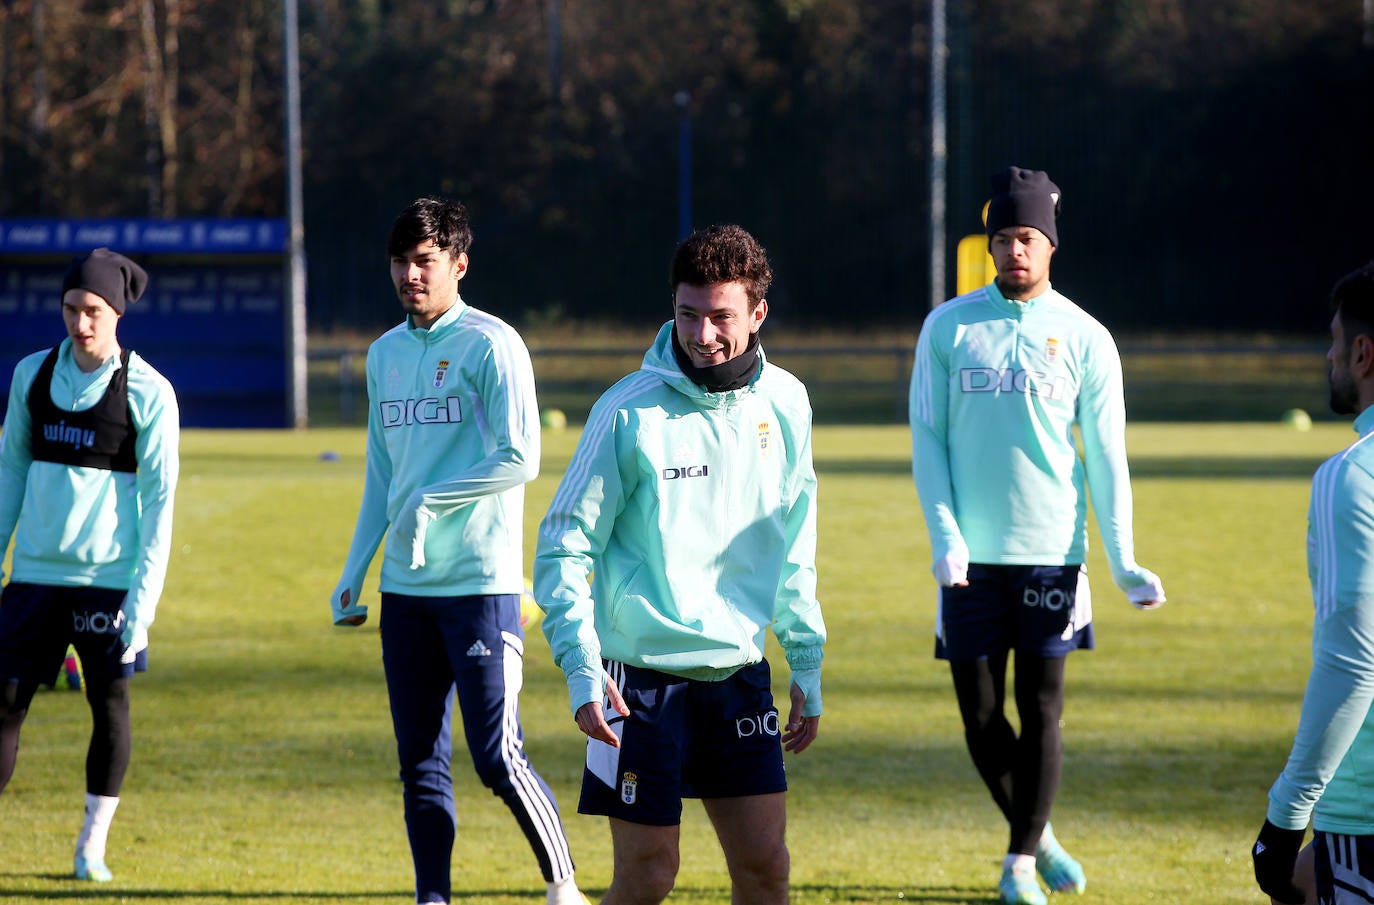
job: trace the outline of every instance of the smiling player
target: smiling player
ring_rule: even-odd
[[[811,410],[805,389],[795,377],[765,359],[759,340],[772,272],[762,246],[739,226],[716,226],[696,232],[680,245],[672,260],[673,319],[661,327],[639,370],[614,384],[595,404],[566,474],[541,525],[533,579],[552,653],[567,679],[573,718],[589,739],[579,812],[609,817],[615,868],[603,905],[661,902],[672,889],[680,862],[679,829],[684,798],[701,798],[725,856],[736,903],[785,905],[789,884],[783,751],[802,752],[817,738],[821,711],[820,674],[826,634],[816,593],[816,480],[811,457]],[[774,705],[764,643],[770,625],[791,667],[789,715],[783,722]]]

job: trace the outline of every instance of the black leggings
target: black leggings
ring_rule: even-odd
[[[1049,817],[1059,780],[1062,761],[1060,722],[1063,708],[1065,657],[1045,658],[1018,652],[1015,664],[1014,692],[1021,728],[1019,737],[1004,714],[1007,653],[977,661],[951,662],[951,670],[968,748],[978,771],[1010,826],[1008,853],[1033,854]]]
[[[129,679],[121,677],[110,680],[92,680],[88,677],[84,687],[92,715],[93,724],[86,762],[86,791],[91,794],[114,797],[118,796],[130,762],[131,736],[129,697]],[[35,683],[8,682],[0,690],[0,793],[5,789],[14,773],[18,755],[20,730],[37,687]]]

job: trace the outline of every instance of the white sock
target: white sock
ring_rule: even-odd
[[[86,859],[103,861],[105,855],[107,839],[111,823],[120,800],[119,797],[101,796],[87,793],[85,797],[85,814],[82,829],[76,845],[76,855]]]
[[[547,905],[583,905],[583,898],[576,885],[573,874],[562,880],[547,883]]]
[[[1034,872],[1035,868],[1035,856],[1033,855],[1018,853],[1008,853],[1004,859],[1003,870],[1010,869],[1021,871],[1029,870]]]

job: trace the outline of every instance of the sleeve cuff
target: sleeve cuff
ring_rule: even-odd
[[[605,695],[605,671],[598,665],[580,665],[566,672],[571,710],[574,716],[586,704],[592,702],[602,702]]]
[[[1310,821],[1313,807],[1321,791],[1313,793],[1289,783],[1282,774],[1270,790],[1266,819],[1280,829],[1295,830],[1306,829]]]
[[[807,717],[815,717],[821,715],[822,709],[821,684],[820,685],[821,671],[820,667],[801,669],[794,669],[790,681],[799,688],[805,699],[803,707],[802,716]]]

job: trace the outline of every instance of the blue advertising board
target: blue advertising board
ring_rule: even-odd
[[[119,327],[120,345],[133,349],[169,379],[176,391],[185,427],[287,427],[290,373],[285,265],[286,229],[279,220],[0,220],[0,372],[5,390],[0,406],[5,405],[13,367],[23,356],[59,343],[66,335],[61,315],[61,282],[71,258],[103,245],[130,257],[149,271],[149,285],[140,301],[128,307]]]
[[[0,218],[0,255],[45,254],[81,254],[97,247],[108,247],[123,254],[214,255],[264,254],[283,256],[287,246],[286,224],[284,220],[248,218],[226,219],[106,219],[72,220],[36,218]]]

